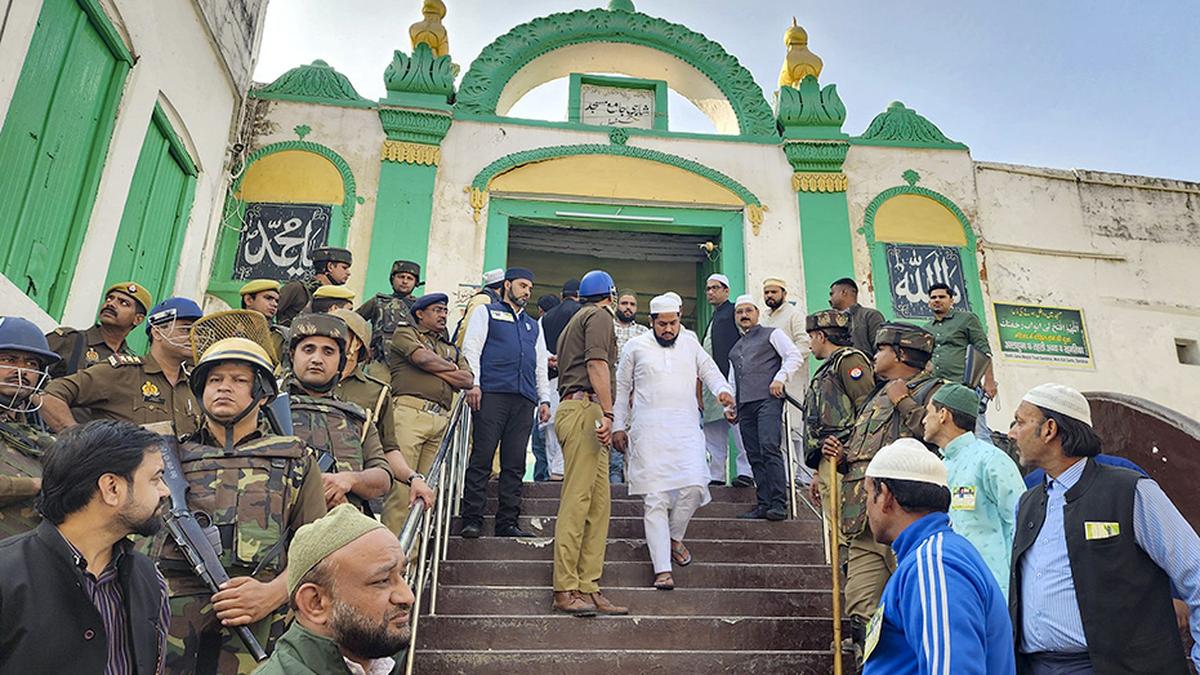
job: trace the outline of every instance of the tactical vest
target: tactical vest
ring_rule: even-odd
[[[319,453],[329,453],[335,460],[338,471],[358,472],[364,469],[363,445],[363,434],[367,420],[367,413],[355,403],[342,401],[329,397],[318,398],[305,395],[291,394],[290,399],[294,434]]]
[[[35,478],[42,476],[41,459],[47,446],[53,441],[53,437],[30,425],[10,422],[0,422],[0,477]],[[42,519],[34,505],[35,497],[5,503],[0,509],[0,540],[34,529]]]
[[[809,382],[805,400],[806,456],[815,450],[819,455],[821,442],[825,436],[836,433],[844,444],[850,436],[844,431],[852,426],[858,413],[850,396],[846,393],[841,376],[841,363],[848,356],[857,355],[870,362],[863,353],[851,347],[841,347],[823,362]]]
[[[231,577],[250,575],[280,540],[294,533],[288,531],[288,525],[306,467],[307,449],[301,439],[293,436],[266,436],[236,446],[232,454],[226,455],[223,449],[190,441],[181,444],[179,451],[180,464],[188,484],[188,506],[194,513],[207,515],[219,531],[221,547],[220,561]],[[162,562],[163,574],[169,578],[172,597],[206,592],[200,580],[192,574],[174,542],[163,528],[152,542],[152,556]],[[284,556],[279,555],[264,563],[259,581],[269,581],[287,566]]]
[[[489,393],[508,393],[519,394],[536,403],[539,399],[536,384],[536,342],[538,335],[537,323],[524,312],[516,314],[507,303],[497,302],[485,306],[489,321],[487,337],[480,360],[480,389]]]
[[[744,333],[729,352],[729,360],[735,371],[737,401],[738,405],[763,400],[770,396],[769,387],[782,364],[782,359],[770,341],[771,333],[776,329],[758,325]]]
[[[407,299],[398,297],[393,294],[376,294],[375,299],[374,315],[371,320],[372,326],[371,349],[373,361],[386,362],[386,346],[398,325],[413,323],[410,310],[410,303]]]

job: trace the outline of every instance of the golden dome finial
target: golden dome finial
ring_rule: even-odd
[[[785,43],[788,49],[779,80],[779,86],[796,86],[807,76],[819,77],[823,67],[823,61],[808,49],[808,36],[804,28],[798,25],[797,20],[793,16],[793,23],[785,33]]]
[[[418,44],[425,44],[429,46],[436,57],[444,56],[449,54],[449,45],[447,32],[441,21],[446,16],[446,7],[443,0],[424,0],[422,11],[424,18],[410,27],[410,38],[414,51]]]

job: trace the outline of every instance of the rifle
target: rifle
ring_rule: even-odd
[[[294,435],[294,429],[290,405],[290,395],[286,392],[280,392],[264,410],[264,412],[274,434],[289,436]]]
[[[199,522],[186,504],[187,483],[177,455],[178,443],[174,435],[163,435],[164,445],[161,452],[164,463],[164,480],[170,491],[171,507],[164,517],[165,524],[171,536],[195,573],[205,584],[211,594],[218,593],[221,585],[231,579],[219,561],[219,554],[206,530]],[[233,628],[256,662],[262,662],[268,657],[248,626],[243,625]]]

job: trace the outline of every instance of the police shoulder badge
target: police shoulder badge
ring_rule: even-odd
[[[852,380],[857,380],[861,379],[864,373],[863,369],[860,367],[854,367],[849,371],[849,375]]]
[[[85,353],[85,358],[88,363],[96,363],[100,357],[97,351],[93,348],[89,348]]]

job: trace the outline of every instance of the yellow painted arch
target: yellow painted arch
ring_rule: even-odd
[[[967,240],[962,224],[950,210],[933,199],[919,194],[900,194],[885,201],[879,208],[874,218],[875,240],[882,242],[890,242],[947,246],[967,246]]]
[[[345,197],[343,178],[337,167],[325,157],[305,150],[286,150],[267,155],[257,160],[248,168],[235,198],[247,202],[307,203],[341,205]]]
[[[640,158],[606,155],[575,155],[528,163],[492,178],[488,190],[495,192],[534,194],[686,204],[730,206],[740,208],[744,206],[743,200],[726,188],[706,178],[678,167]]]

